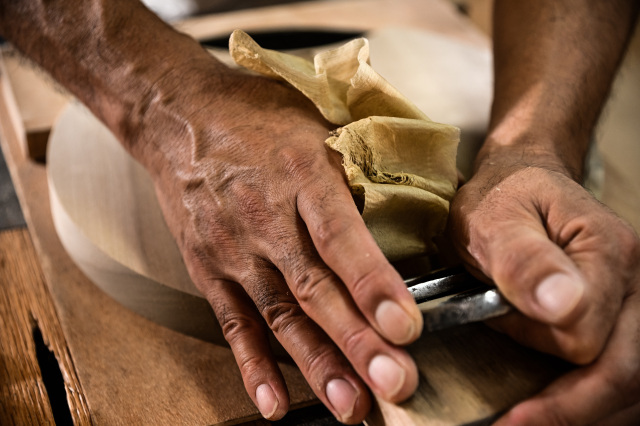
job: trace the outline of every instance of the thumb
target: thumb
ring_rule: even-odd
[[[478,250],[483,251],[483,256],[479,256],[482,270],[495,282],[507,299],[529,318],[553,326],[562,326],[575,322],[584,310],[585,304],[585,279],[573,261],[560,247],[550,240],[544,228],[521,221],[501,223],[499,231],[494,232]]]
[[[504,295],[520,311],[489,323],[520,342],[579,364],[590,363],[600,354],[613,328],[629,284],[630,259],[636,239],[629,237],[628,227],[623,224],[575,183],[564,177],[535,169],[527,169],[518,174],[514,174],[489,191],[482,191],[483,181],[460,191],[452,206],[451,228],[459,251],[467,263],[493,280]]]
[[[579,364],[587,364],[597,357],[601,351],[613,325],[612,318],[607,313],[610,306],[592,302],[603,296],[595,286],[587,286],[587,281],[572,259],[541,230],[535,226],[526,226],[520,221],[501,223],[501,232],[496,232],[494,238],[488,239],[478,251],[484,254],[478,257],[481,270],[491,278],[509,301],[517,308],[519,312],[490,322],[492,326],[506,333],[521,343]]]

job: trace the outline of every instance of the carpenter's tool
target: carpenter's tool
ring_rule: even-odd
[[[497,289],[478,280],[461,267],[456,267],[436,271],[428,275],[412,278],[405,281],[416,302],[423,313],[425,330],[433,331],[473,322],[485,320],[505,314],[513,309]]]

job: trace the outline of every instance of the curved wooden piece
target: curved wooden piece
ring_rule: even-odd
[[[176,244],[165,223],[155,196],[153,185],[145,170],[129,156],[112,134],[91,113],[78,103],[72,103],[62,114],[51,135],[48,156],[48,173],[52,213],[57,232],[64,246],[81,270],[106,293],[133,311],[157,323],[192,336],[219,343],[224,342],[220,329],[208,303],[198,292],[189,277]]]

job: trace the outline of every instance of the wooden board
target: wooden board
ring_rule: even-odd
[[[515,343],[507,337],[497,333],[482,324],[471,324],[466,326],[423,335],[416,343],[409,347],[409,351],[416,361],[419,371],[420,383],[416,394],[404,404],[396,405],[377,400],[377,406],[366,421],[371,426],[419,426],[488,425],[514,404],[538,392],[554,379],[571,367],[562,361],[530,350]]]
[[[48,350],[54,354],[58,361],[68,398],[71,420],[77,425],[85,425],[90,423],[89,410],[68,349],[65,338],[41,272],[33,246],[27,230],[23,228],[0,231],[0,425],[54,424],[54,413],[49,402],[52,396],[46,390],[36,353],[34,333],[40,333]]]
[[[59,87],[55,86],[50,78],[23,57],[15,50],[6,46],[2,51],[2,67],[0,71],[3,75],[3,102],[10,108],[14,128],[18,131],[18,135],[22,148],[27,156],[34,159],[44,159],[49,132],[59,113],[71,97]]]

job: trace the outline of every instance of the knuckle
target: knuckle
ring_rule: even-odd
[[[305,316],[300,306],[292,302],[279,302],[264,306],[261,310],[262,315],[270,329],[277,335],[284,335],[288,334],[289,330],[294,328],[298,325],[300,321],[304,320]]]
[[[238,311],[231,311],[227,309],[223,309],[223,312],[217,317],[226,340],[233,346],[242,342],[242,339],[250,339],[253,334],[261,332],[262,327],[252,318],[250,316]]]
[[[348,223],[341,218],[328,218],[315,225],[314,243],[320,253],[328,252],[333,246],[335,241],[342,237],[349,232],[350,227]]]
[[[311,305],[325,294],[331,288],[330,286],[333,276],[332,272],[325,268],[316,266],[301,268],[294,276],[292,284],[295,295],[301,306],[305,307]]]
[[[371,290],[374,288],[374,284],[383,274],[384,264],[379,263],[372,269],[370,269],[363,274],[356,278],[350,286],[350,292],[355,300],[363,300],[371,294]]]
[[[349,357],[349,355],[353,355],[364,348],[368,348],[369,345],[366,345],[368,338],[370,335],[370,329],[367,327],[362,327],[354,330],[349,330],[348,334],[344,337],[344,341],[342,345],[341,345],[345,354]]]
[[[212,266],[210,261],[212,257],[207,254],[207,250],[202,246],[194,244],[189,244],[189,246],[182,250],[182,256],[185,266],[194,285],[205,297],[211,305],[216,301],[218,280],[222,279],[222,275],[218,269]]]
[[[250,380],[255,381],[261,379],[254,377],[254,373],[262,371],[264,367],[265,357],[263,354],[259,354],[255,352],[244,352],[236,356],[236,361],[241,372],[244,377],[248,377]],[[257,386],[260,383],[256,383]]]
[[[332,350],[312,351],[307,351],[302,359],[301,367],[308,372],[309,376],[315,384],[317,389],[323,389],[325,382],[324,378],[330,370],[330,366],[335,363],[335,354]]]

